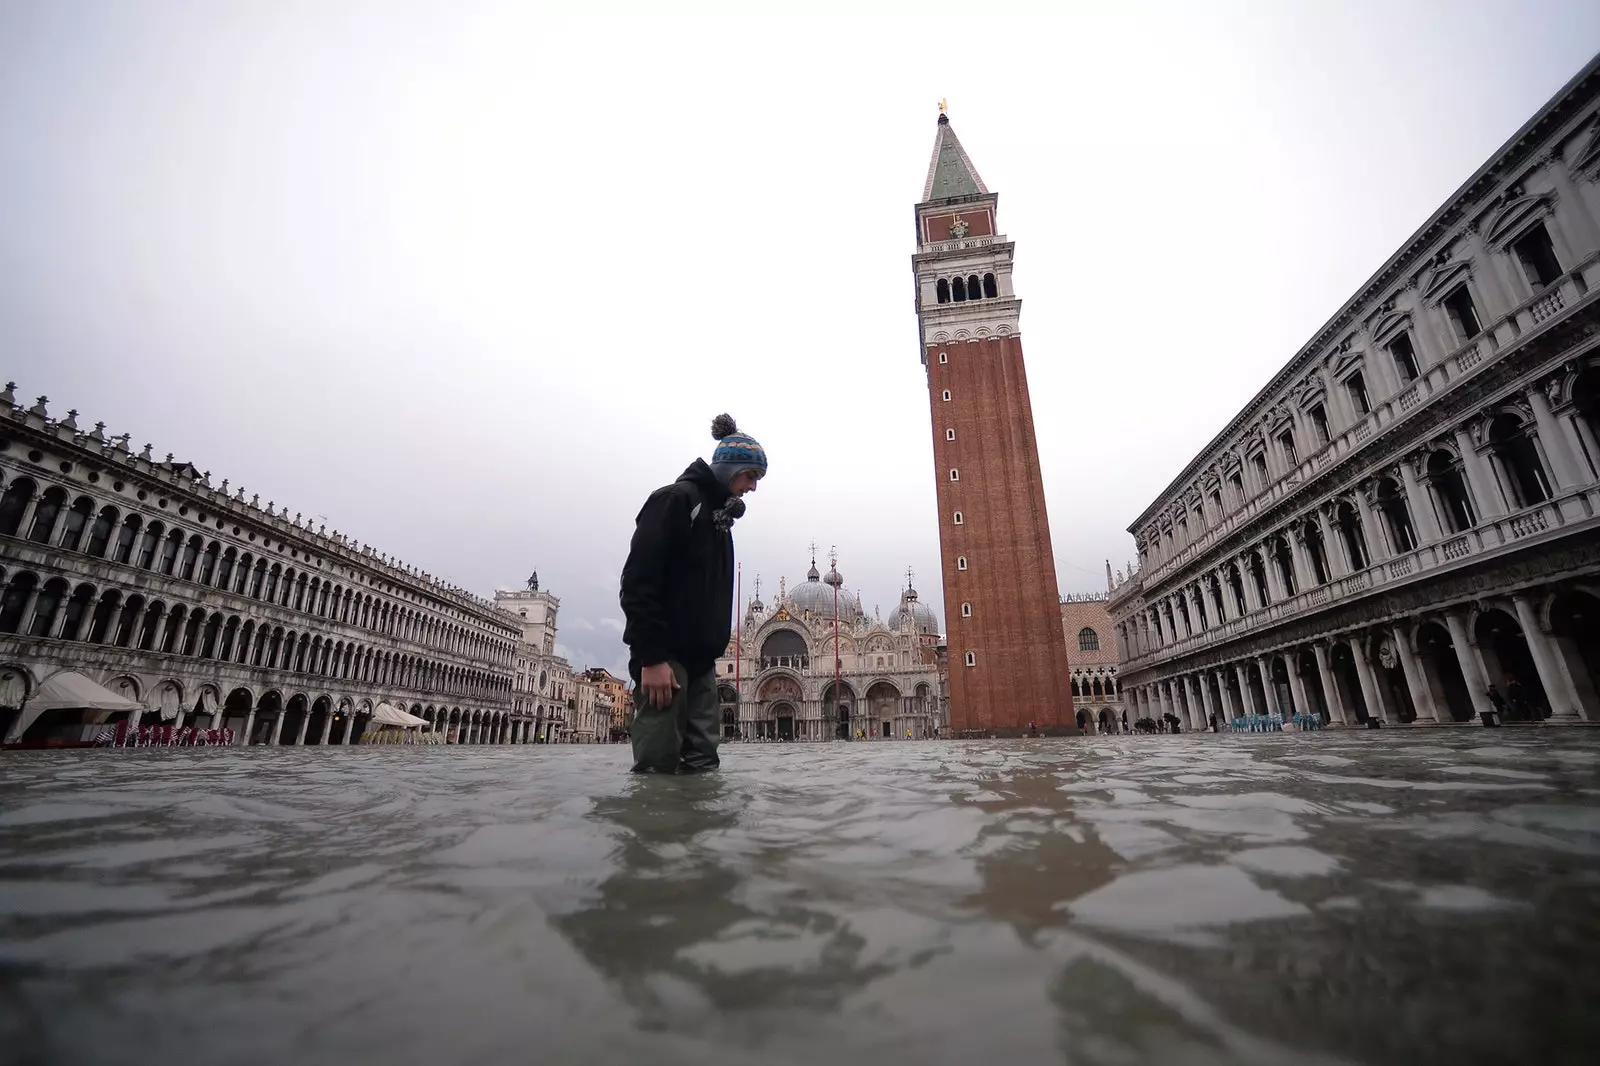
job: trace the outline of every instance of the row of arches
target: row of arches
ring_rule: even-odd
[[[1396,472],[1386,472],[1336,498],[1146,608],[1141,617],[1119,624],[1118,634],[1136,658],[1226,622],[1426,546],[1466,534],[1484,521],[1543,504],[1554,495],[1552,465],[1532,414],[1514,406],[1490,415],[1480,426],[1486,466],[1475,466],[1480,456],[1469,445],[1464,427],[1410,459]],[[1574,396],[1589,404],[1590,418],[1600,407],[1600,370],[1590,367],[1574,383]],[[1600,472],[1585,452],[1593,480]]]
[[[29,476],[14,477],[0,496],[0,536],[19,536],[28,541],[248,597],[332,621],[407,640],[453,654],[503,664],[512,662],[513,641],[490,637],[458,623],[309,572],[167,522],[98,502],[84,494],[71,501],[65,487],[40,484]]]
[[[84,582],[75,587],[64,577],[43,578],[29,569],[9,573],[0,566],[0,632],[213,660],[240,665],[429,691],[450,691],[489,699],[510,692],[510,679],[486,670],[441,661],[244,617],[235,613],[164,600]]]
[[[0,735],[26,741],[81,738],[88,727],[163,724],[175,728],[234,729],[239,745],[308,746],[357,744],[370,725],[374,699],[288,691],[273,687],[256,691],[246,686],[232,687],[224,698],[214,683],[169,676],[150,684],[133,674],[115,674],[100,681],[103,686],[147,707],[142,713],[59,710],[22,716],[19,697],[39,683],[23,665],[4,664],[4,676],[24,679],[0,693]],[[530,729],[534,725],[502,710],[389,700],[442,732],[446,744],[526,743],[546,738]]]
[[[994,273],[985,273],[981,276],[974,274],[949,278],[939,278],[936,282],[936,302],[942,304],[998,297],[997,285]]]
[[[886,677],[869,680],[860,694],[852,682],[841,679],[836,686],[831,678],[817,687],[815,699],[807,699],[802,678],[784,671],[762,679],[752,702],[742,703],[736,687],[727,681],[718,684],[724,739],[819,741],[861,737],[902,738],[908,732],[919,739],[937,732],[938,701],[931,685],[921,681],[906,691]]]
[[[1082,677],[1074,676],[1071,680],[1071,692],[1074,699],[1117,699],[1119,695],[1119,685],[1115,677],[1092,675]]]
[[[1465,722],[1490,710],[1510,720],[1538,721],[1547,718],[1600,720],[1600,589],[1576,586],[1434,612],[1398,624],[1339,635],[1328,640],[1133,686],[1130,691],[1142,717],[1173,713],[1194,729],[1205,729],[1215,715],[1225,719],[1252,714],[1312,714],[1334,724]]]
[[[1600,368],[1593,361],[1566,378],[1531,383],[1523,394],[1461,426],[1450,427],[1425,450],[1415,470],[1418,493],[1409,493],[1405,477],[1393,474],[1376,479],[1372,495],[1387,535],[1394,544],[1415,544],[1423,530],[1437,527],[1441,534],[1463,534],[1486,518],[1530,508],[1547,501],[1566,481],[1600,478]],[[1144,549],[1152,566],[1166,563],[1226,518],[1231,509],[1214,512],[1203,505],[1184,512],[1196,518],[1192,525],[1182,520],[1148,538]],[[1249,501],[1242,496],[1232,502],[1235,508]]]

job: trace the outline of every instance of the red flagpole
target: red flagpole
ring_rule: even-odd
[[[740,608],[742,604],[742,561],[737,564],[736,575],[736,643],[735,647],[736,711],[741,708],[742,698],[742,690],[740,686],[742,651],[742,612]],[[740,717],[742,727],[742,713]]]
[[[835,608],[833,620],[835,660],[835,708],[837,716],[840,703],[840,668],[841,662],[838,627],[839,619],[838,602],[839,584],[837,572],[837,560],[836,549],[830,552],[830,566],[833,572],[834,609]],[[852,735],[845,739],[853,739]]]

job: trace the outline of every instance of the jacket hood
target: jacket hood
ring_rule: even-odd
[[[680,482],[691,482],[700,489],[708,505],[715,509],[721,507],[727,500],[731,494],[727,486],[723,484],[705,460],[696,458],[676,480]]]

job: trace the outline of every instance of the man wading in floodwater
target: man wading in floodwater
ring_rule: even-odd
[[[746,511],[742,498],[767,472],[767,455],[753,437],[739,433],[732,417],[724,413],[712,420],[712,437],[718,441],[710,463],[696,459],[675,482],[652,493],[638,514],[629,554],[621,574],[620,602],[626,620],[623,638],[630,651],[629,671],[636,683],[635,712],[631,728],[635,772],[692,773],[717,769],[718,719],[715,664],[730,638],[734,587],[732,523]]]

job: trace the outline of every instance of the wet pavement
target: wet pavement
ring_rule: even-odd
[[[624,746],[15,752],[0,756],[0,1061],[24,1063],[623,1063],[983,1063],[1589,1063],[1600,1043],[1600,730],[1440,729],[1295,735],[1154,736],[1028,742],[727,745],[718,775],[630,778]]]

